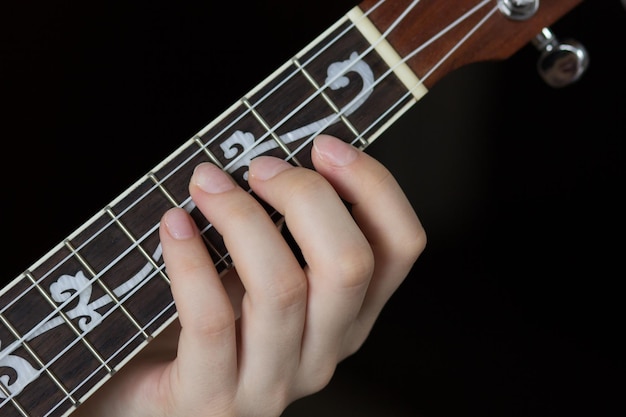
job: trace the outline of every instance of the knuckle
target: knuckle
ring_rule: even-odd
[[[175,273],[179,276],[205,276],[212,273],[214,266],[208,262],[208,258],[201,256],[188,256],[181,262],[177,262],[177,265],[175,265]],[[166,270],[174,267],[168,268],[166,264]]]
[[[360,245],[349,245],[342,248],[339,252],[336,259],[335,268],[343,286],[348,287],[358,287],[369,282],[374,270],[375,261],[373,252],[368,244],[364,243]]]
[[[319,367],[310,375],[309,381],[309,385],[308,389],[310,394],[318,392],[325,388],[330,382],[334,375],[336,370],[336,363],[330,362],[326,362]]]
[[[358,319],[355,320],[344,341],[341,352],[341,360],[353,355],[360,350],[372,329],[373,324],[370,320],[366,322]]]
[[[289,310],[293,308],[298,308],[305,303],[307,295],[307,282],[303,279],[294,279],[291,276],[290,279],[284,279],[276,280],[269,285],[266,296],[271,304],[276,309],[280,311],[285,310]]]
[[[202,316],[199,315],[193,318],[192,323],[194,333],[204,338],[214,338],[231,333],[235,324],[235,318],[232,309],[220,309],[214,312],[209,316],[204,315]]]
[[[414,263],[424,250],[426,246],[427,240],[426,232],[422,226],[418,224],[411,232],[406,235],[407,237],[399,242],[401,242],[398,248],[398,252],[402,259],[406,260],[410,263]]]
[[[337,369],[337,362],[330,361],[330,357],[323,360],[317,361],[313,364],[300,369],[300,374],[296,381],[289,386],[289,398],[293,400],[314,394],[324,389],[331,381]]]
[[[291,402],[291,397],[290,395],[291,385],[286,382],[279,381],[259,391],[253,388],[252,391],[245,389],[240,392],[244,399],[241,403],[242,404],[237,411],[236,416],[280,416]]]

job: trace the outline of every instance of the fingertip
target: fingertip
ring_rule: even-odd
[[[176,207],[169,210],[163,215],[162,222],[169,236],[176,240],[186,240],[195,236],[196,232],[196,227],[188,213],[184,209]]]
[[[259,156],[251,161],[249,168],[250,176],[251,179],[255,179],[263,181],[269,180],[277,175],[281,172],[293,167],[291,164],[286,161],[279,158],[268,156]]]
[[[219,167],[212,163],[207,162],[199,164],[195,168],[190,182],[190,186],[194,186],[206,193],[211,194],[219,194],[231,190],[235,188],[235,183],[227,173]]]
[[[344,167],[356,160],[359,154],[359,150],[352,145],[330,135],[318,135],[313,142],[313,150],[322,162],[335,167]]]

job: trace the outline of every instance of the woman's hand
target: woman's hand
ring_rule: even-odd
[[[197,166],[190,184],[190,193],[198,208],[223,236],[235,267],[223,276],[219,276],[191,217],[183,209],[173,208],[162,217],[160,232],[164,258],[180,320],[165,331],[75,412],[90,416],[100,415],[184,417],[227,416],[278,416],[294,400],[318,391],[327,385],[340,361],[358,350],[366,339],[382,308],[404,279],[426,243],[425,233],[409,202],[388,170],[368,155],[333,137],[322,135],[315,140],[311,158],[317,171],[296,167],[274,157],[257,157],[249,166],[249,185],[258,196],[281,213],[306,262],[303,268],[281,233],[260,204],[215,165],[207,163]],[[351,203],[351,213],[342,200]]]

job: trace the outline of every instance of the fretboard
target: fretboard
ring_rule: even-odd
[[[159,219],[169,207],[185,207],[197,221],[218,271],[223,272],[234,266],[221,237],[195,207],[188,194],[188,183],[193,170],[198,163],[209,161],[229,172],[241,187],[248,190],[247,171],[250,161],[258,155],[273,155],[300,166],[311,168],[310,151],[313,138],[321,133],[334,135],[364,150],[426,93],[428,88],[449,71],[474,60],[506,57],[524,44],[535,30],[564,13],[575,1],[566,6],[550,6],[551,13],[522,30],[511,31],[510,21],[499,15],[494,1],[470,0],[436,7],[434,1],[367,1],[353,9],[251,91],[196,134],[7,286],[0,295],[0,407],[2,416],[67,416],[176,318],[176,312],[163,262],[158,236]],[[494,41],[488,34],[496,28],[506,30]],[[279,223],[279,215],[266,205],[267,212]],[[489,52],[475,46],[482,43],[492,46]]]

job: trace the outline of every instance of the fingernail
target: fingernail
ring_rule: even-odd
[[[358,150],[353,146],[334,137],[326,135],[320,135],[314,139],[313,147],[322,160],[332,165],[338,166],[340,167],[348,165],[356,159],[358,155]]]
[[[164,222],[170,235],[177,240],[185,240],[194,236],[195,232],[195,228],[190,217],[183,209],[175,208],[166,212],[164,216]]]
[[[235,185],[231,178],[219,167],[211,163],[204,163],[197,165],[190,181],[206,192],[212,194],[224,192],[235,188]]]
[[[267,180],[273,177],[279,173],[293,167],[286,161],[279,158],[266,156],[261,156],[252,160],[250,166],[250,176],[262,180]]]

